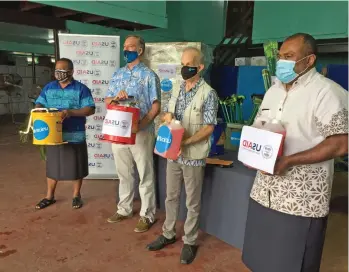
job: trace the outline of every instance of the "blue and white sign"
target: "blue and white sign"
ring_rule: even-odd
[[[165,92],[168,92],[172,90],[173,86],[173,85],[172,81],[166,78],[162,80],[161,83],[161,90]]]
[[[240,146],[240,144],[241,132],[232,132],[231,134],[230,141],[233,146]]]
[[[45,122],[41,120],[35,120],[33,124],[33,134],[35,139],[39,140],[43,140],[48,137],[49,133],[50,133],[48,124]]]
[[[159,153],[163,153],[167,151],[168,151],[171,146],[172,142],[172,134],[170,129],[165,125],[159,128],[155,148]]]

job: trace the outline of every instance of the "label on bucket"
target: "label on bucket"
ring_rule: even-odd
[[[50,133],[48,124],[45,122],[41,120],[35,120],[33,123],[33,135],[35,139],[39,140],[43,140],[48,137],[49,133]]]
[[[120,137],[131,137],[132,121],[133,114],[130,112],[126,112],[111,110],[107,110],[107,113],[104,120],[103,125],[102,134],[103,134]]]

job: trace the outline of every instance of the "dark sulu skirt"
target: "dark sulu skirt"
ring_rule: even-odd
[[[76,180],[85,178],[89,174],[88,167],[88,155],[87,146],[86,142],[82,143],[72,144],[66,144],[51,146],[46,146],[46,173],[47,177],[58,181],[63,180]]]
[[[318,272],[320,268],[321,259],[327,223],[327,217],[321,218],[311,218],[291,215],[283,213],[267,208],[250,198],[248,216],[246,226],[242,259],[246,266],[254,272]]]

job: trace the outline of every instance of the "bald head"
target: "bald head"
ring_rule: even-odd
[[[310,55],[312,54],[317,55],[318,52],[317,47],[316,41],[313,36],[309,35],[311,34],[301,33],[297,33],[287,38],[284,42],[290,41],[294,40],[292,41],[298,42],[301,46],[302,44],[302,48],[304,55]]]
[[[182,65],[193,66],[197,67],[201,65],[204,65],[204,57],[202,53],[198,48],[194,47],[188,47],[183,50],[182,58],[182,60],[184,55],[186,59],[186,61],[190,61],[188,60],[191,59],[190,64],[192,65],[189,65],[185,63],[182,62]]]
[[[295,61],[296,63],[294,70],[297,74],[303,73],[307,71],[311,68],[315,67],[316,61],[317,48],[315,40],[312,36],[308,34],[299,33],[291,36],[286,39],[280,48],[278,56],[280,60],[281,59]]]

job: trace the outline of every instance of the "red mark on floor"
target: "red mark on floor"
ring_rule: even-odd
[[[62,257],[56,260],[59,262],[64,263],[68,260],[67,259],[66,257]]]
[[[103,218],[107,218],[111,216],[111,213],[105,209],[101,209],[100,211],[99,209],[99,213]]]
[[[180,255],[179,252],[170,252],[160,251],[156,253],[155,256],[156,257],[164,258],[165,257],[169,257],[178,256]]]
[[[10,250],[6,251],[0,251],[0,258],[4,258],[17,252],[17,250]]]
[[[87,224],[87,221],[85,216],[84,215],[80,215],[76,218],[76,222],[79,224]]]
[[[43,219],[39,216],[37,217],[36,217],[32,219],[29,220],[32,222],[33,222]]]
[[[104,239],[104,241],[109,242],[111,241],[111,238],[108,238]]]
[[[0,249],[5,249],[8,248],[4,245],[0,245]]]
[[[12,234],[12,232],[0,232],[0,235],[8,235]]]
[[[163,251],[160,251],[156,253],[155,256],[156,257],[166,257],[169,255]]]
[[[137,238],[138,241],[143,241],[148,240],[148,235],[143,235]]]

